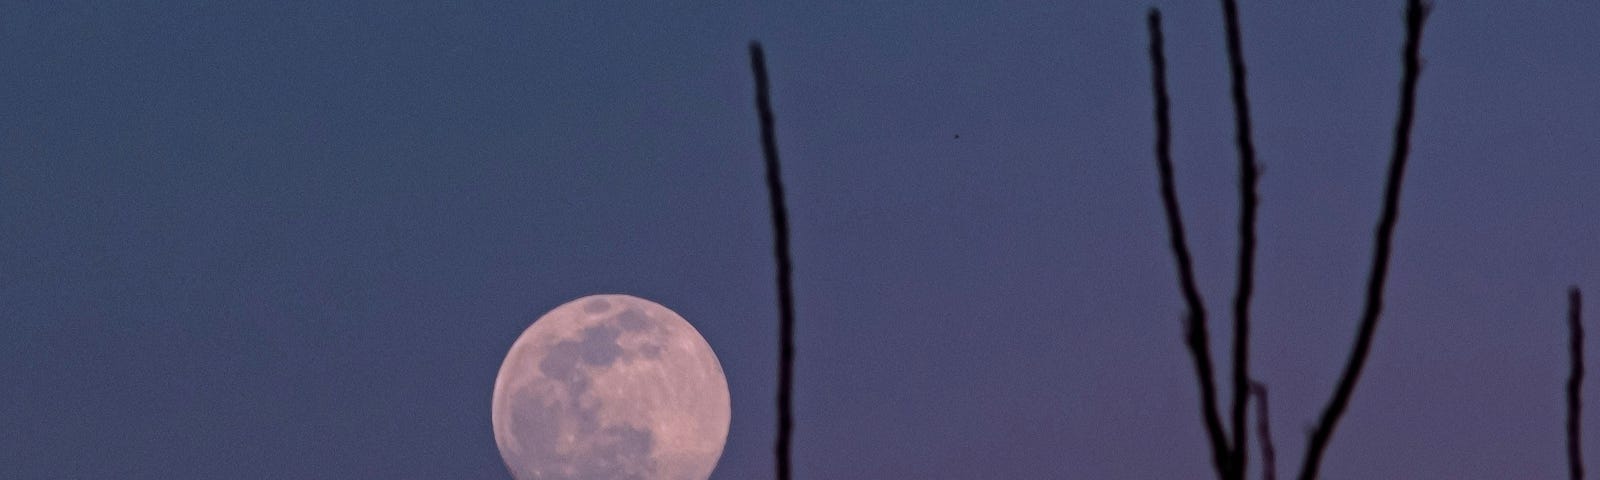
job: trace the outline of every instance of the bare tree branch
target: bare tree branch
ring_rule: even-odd
[[[1253,268],[1256,242],[1255,227],[1258,198],[1257,191],[1258,175],[1251,129],[1251,121],[1236,0],[1223,0],[1228,55],[1232,82],[1231,89],[1236,121],[1236,141],[1239,154],[1240,183],[1239,187],[1240,201],[1239,244],[1237,282],[1234,302],[1233,379],[1233,401],[1231,415],[1233,441],[1231,457],[1233,478],[1243,480],[1247,470],[1246,460],[1248,436],[1245,432],[1249,374],[1248,368],[1249,306],[1253,288]]]
[[[780,313],[780,364],[778,402],[779,418],[776,445],[776,479],[789,480],[791,475],[790,449],[793,424],[792,397],[794,350],[794,314],[788,222],[774,129],[774,120],[769,95],[769,87],[763,51],[759,43],[753,41],[749,47],[751,63],[756,83],[757,105],[759,114],[766,171],[766,180],[769,192],[775,241],[774,251],[777,265],[777,283]]]
[[[1382,211],[1375,235],[1375,251],[1368,281],[1365,304],[1355,344],[1335,391],[1310,438],[1299,478],[1303,480],[1314,479],[1334,430],[1349,402],[1369,352],[1382,307],[1382,300],[1405,167],[1409,152],[1416,97],[1416,89],[1420,73],[1420,42],[1424,24],[1430,7],[1421,0],[1408,0],[1405,17],[1407,25],[1400,107]]]
[[[1571,480],[1581,480],[1584,476],[1580,439],[1581,435],[1580,423],[1581,413],[1581,387],[1584,374],[1583,362],[1583,331],[1581,319],[1581,291],[1575,286],[1569,289],[1569,317],[1571,360],[1571,372],[1567,385],[1567,443]]]
[[[1267,389],[1264,384],[1252,380],[1250,384],[1251,394],[1256,400],[1257,428],[1262,456],[1263,473],[1262,480],[1276,480],[1275,451],[1271,437],[1269,425]]]
[[[1148,22],[1155,102],[1155,116],[1157,130],[1156,149],[1162,196],[1174,257],[1177,265],[1180,287],[1187,304],[1186,343],[1194,362],[1201,392],[1202,414],[1213,455],[1213,463],[1220,479],[1226,479],[1230,470],[1228,459],[1228,443],[1217,408],[1216,389],[1207,333],[1205,308],[1194,278],[1192,263],[1186,242],[1179,205],[1176,196],[1170,145],[1170,124],[1169,99],[1166,88],[1164,52],[1159,10],[1151,8],[1148,15]]]

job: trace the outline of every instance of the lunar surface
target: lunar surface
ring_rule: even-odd
[[[539,318],[516,340],[501,367],[495,383],[492,416],[496,443],[512,475],[519,480],[571,479],[594,480],[707,480],[720,457],[729,428],[730,402],[726,378],[710,346],[692,326],[678,314],[654,302],[626,295],[593,295],[566,303]]]

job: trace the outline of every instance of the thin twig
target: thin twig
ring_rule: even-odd
[[[1262,480],[1275,480],[1276,476],[1275,457],[1275,449],[1272,442],[1269,425],[1267,389],[1263,383],[1250,380],[1251,395],[1256,399],[1257,428],[1262,456],[1262,463],[1263,469]]]
[[[1375,235],[1375,251],[1368,281],[1365,304],[1355,343],[1335,391],[1310,438],[1299,478],[1303,480],[1313,480],[1337,423],[1347,407],[1368,355],[1382,307],[1382,300],[1405,167],[1410,147],[1410,138],[1415,108],[1416,92],[1421,67],[1420,44],[1424,24],[1430,7],[1421,0],[1408,0],[1406,12],[1406,34],[1401,99],[1382,212]]]
[[[1205,308],[1194,279],[1192,263],[1186,242],[1176,193],[1170,147],[1170,126],[1169,99],[1166,88],[1164,52],[1159,10],[1151,8],[1147,17],[1150,39],[1150,54],[1153,70],[1156,124],[1157,130],[1156,149],[1162,196],[1174,257],[1177,264],[1180,287],[1187,304],[1186,343],[1194,362],[1201,392],[1202,414],[1213,455],[1214,467],[1222,480],[1228,478],[1228,444],[1217,408],[1214,376],[1209,349]]]
[[[1237,6],[1235,0],[1223,0],[1228,55],[1232,82],[1231,90],[1236,120],[1236,142],[1239,153],[1240,197],[1239,244],[1236,293],[1234,304],[1233,377],[1232,432],[1234,441],[1231,457],[1233,478],[1243,480],[1247,469],[1246,457],[1248,436],[1245,432],[1249,376],[1248,365],[1249,307],[1253,286],[1253,271],[1256,237],[1255,227],[1258,197],[1257,192],[1258,174],[1252,137],[1251,122]]]
[[[752,69],[754,73],[766,171],[766,180],[769,192],[775,241],[774,249],[777,267],[777,283],[780,312],[780,360],[778,406],[779,419],[776,446],[776,479],[789,480],[791,468],[790,452],[793,423],[792,408],[792,395],[794,352],[794,315],[789,244],[789,230],[774,129],[774,119],[769,97],[769,87],[763,52],[759,43],[753,42],[749,46]]]
[[[1571,374],[1567,383],[1567,443],[1571,480],[1581,480],[1584,476],[1580,442],[1581,386],[1584,373],[1583,362],[1583,331],[1581,319],[1581,291],[1575,286],[1569,289],[1569,318],[1571,358]]]

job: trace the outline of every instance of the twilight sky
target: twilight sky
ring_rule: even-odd
[[[1181,343],[1181,305],[1158,202],[1143,2],[1092,2],[666,6],[588,2],[400,6],[387,2],[6,2],[0,13],[0,478],[416,478],[507,479],[489,424],[493,380],[506,350],[533,318],[564,302],[590,293],[630,293],[662,303],[690,320],[719,354],[732,390],[733,426],[715,480],[770,477],[777,345],[770,235],[746,42],[766,44],[794,231],[798,325],[796,474],[813,479],[1200,478],[1210,474],[1191,366]],[[1600,4],[1578,0],[1522,3],[1439,1],[1426,32],[1418,114],[1385,313],[1364,380],[1323,464],[1326,478],[1555,478],[1564,470],[1565,288],[1574,283],[1600,295]],[[1331,391],[1356,326],[1398,93],[1402,1],[1251,3],[1241,5],[1262,178],[1253,368],[1269,386],[1281,474],[1299,465],[1305,433]],[[1220,9],[1214,2],[1165,2],[1178,181],[1202,285],[1215,318],[1225,318],[1234,276],[1236,168]],[[1589,402],[1589,458],[1600,457],[1600,403]],[[1214,322],[1214,348],[1228,349],[1226,322]]]

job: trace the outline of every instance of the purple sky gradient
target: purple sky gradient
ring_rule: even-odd
[[[540,313],[585,294],[618,292],[655,300],[687,317],[718,352],[732,388],[733,426],[716,480],[770,477],[777,347],[770,232],[746,42],[766,45],[793,228],[798,326],[796,476],[815,479],[1204,478],[1210,471],[1157,188],[1142,2],[937,3],[815,6],[626,6],[582,2],[403,6],[360,2],[166,2],[159,5],[66,1],[0,3],[0,478],[254,479],[309,478],[506,479],[488,422],[493,379],[510,343]],[[1556,478],[1564,472],[1565,288],[1574,283],[1600,294],[1600,3],[1438,1],[1424,38],[1425,67],[1384,315],[1364,379],[1323,463],[1325,478]],[[1399,90],[1402,2],[1243,2],[1243,34],[1263,174],[1252,369],[1269,386],[1281,475],[1299,466],[1305,435],[1332,389],[1357,322]],[[1217,351],[1226,352],[1235,261],[1236,169],[1220,7],[1212,2],[1156,2],[1165,14],[1178,184]],[[1589,438],[1600,435],[1600,408],[1586,409]]]

